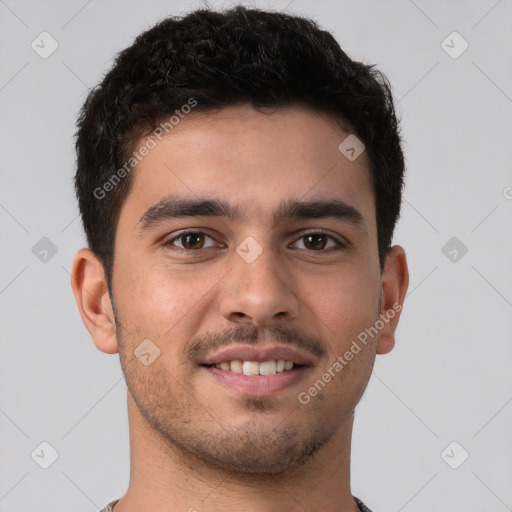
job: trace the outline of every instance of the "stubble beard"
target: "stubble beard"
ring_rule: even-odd
[[[322,425],[320,412],[315,412],[315,404],[306,405],[309,411],[303,423],[290,425],[285,416],[276,426],[268,420],[268,415],[277,411],[276,401],[271,398],[246,397],[240,404],[243,410],[252,412],[253,419],[235,426],[219,417],[198,396],[197,390],[188,383],[180,382],[166,370],[163,357],[159,357],[149,366],[143,366],[133,354],[134,345],[123,338],[122,329],[118,328],[117,335],[121,365],[129,392],[147,426],[157,437],[169,456],[180,458],[189,466],[195,462],[224,472],[249,474],[254,476],[277,475],[300,468],[318,452],[331,438],[335,429],[327,430]],[[315,417],[318,424],[313,423]]]

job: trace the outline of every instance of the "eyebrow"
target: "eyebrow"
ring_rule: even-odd
[[[190,217],[218,217],[227,219],[234,222],[245,218],[239,205],[229,203],[224,200],[213,198],[209,199],[203,198],[191,199],[181,198],[174,196],[167,196],[146,210],[135,226],[139,236],[159,224],[169,220]],[[366,223],[360,211],[342,200],[334,199],[329,200],[323,199],[304,201],[289,199],[282,202],[273,213],[273,225],[286,220],[301,219],[335,219],[350,223],[367,233]]]

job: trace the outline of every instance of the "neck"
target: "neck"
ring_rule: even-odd
[[[285,473],[268,475],[236,473],[215,468],[194,456],[168,444],[150,428],[128,392],[128,411],[130,431],[130,479],[128,491],[114,507],[114,512],[135,512],[141,510],[150,510],[154,512],[208,512],[250,510],[254,512],[268,512],[285,509],[289,512],[302,512],[306,510],[321,510],[325,512],[355,512],[359,510],[353,499],[350,488],[350,452],[353,416],[343,424],[328,442],[305,465]]]

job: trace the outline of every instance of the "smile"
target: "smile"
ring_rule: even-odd
[[[259,375],[264,376],[268,376],[283,372],[292,370],[295,367],[300,366],[291,361],[279,360],[270,360],[262,362],[252,361],[232,360],[210,365],[210,367],[214,367],[218,369],[248,376],[255,376]]]

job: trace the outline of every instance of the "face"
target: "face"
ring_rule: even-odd
[[[381,312],[381,276],[378,258],[374,200],[365,152],[352,162],[337,147],[349,134],[327,115],[297,107],[262,115],[248,106],[226,108],[215,114],[192,113],[141,160],[134,172],[133,186],[122,207],[116,233],[113,281],[118,347],[128,389],[142,416],[167,446],[192,454],[211,465],[241,472],[277,473],[302,465],[346,425],[367,384],[375,356],[378,336],[370,339],[340,371],[335,364],[351,347],[365,329],[374,325]],[[308,392],[320,378],[324,385],[314,393]],[[184,201],[217,201],[194,206]],[[332,203],[319,209],[313,203],[321,201]]]

